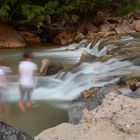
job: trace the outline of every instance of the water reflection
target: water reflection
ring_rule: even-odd
[[[7,122],[7,123],[12,125],[15,127],[25,131],[26,132],[33,136],[35,136],[39,134],[42,131],[48,128],[53,127],[60,124],[60,123],[67,122],[68,122],[68,118],[67,113],[66,111],[60,110],[51,106],[50,106],[44,102],[32,102],[32,108],[23,113],[18,109],[17,103],[10,103],[10,110],[11,110],[9,114],[3,114],[5,115],[0,114],[0,120],[3,121]]]

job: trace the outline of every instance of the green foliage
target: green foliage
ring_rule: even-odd
[[[96,11],[97,11],[104,8],[111,8],[109,7],[113,4],[111,3],[114,3],[114,0],[95,0],[95,7],[94,7]]]
[[[76,23],[78,21],[79,17],[76,15],[71,15],[71,19],[72,23]]]
[[[45,12],[45,11],[44,7],[37,5],[30,5],[26,4],[28,5],[22,5],[22,13],[24,16],[26,18],[31,21],[33,21],[36,26],[39,27],[43,25],[43,21],[45,20],[45,17],[43,13]]]
[[[88,18],[91,16],[95,15],[96,12],[106,8],[107,9],[112,9],[115,15],[123,15],[134,10],[140,9],[140,0],[0,0],[0,20],[7,19],[7,20],[11,20],[18,19],[18,17],[21,19],[27,19],[33,22],[38,28],[43,25],[44,20],[49,22],[49,23],[53,22],[60,21],[63,23],[76,23],[80,18],[84,18],[84,17]]]
[[[59,2],[57,1],[49,1],[49,2],[45,4],[45,9],[48,15],[54,15],[59,7]]]
[[[18,1],[16,0],[1,0],[0,4],[1,2],[0,15],[0,20],[1,20],[5,19],[3,20],[7,19],[8,19],[8,18],[10,14],[9,15],[12,5],[13,5]]]
[[[140,10],[140,1],[136,0],[129,0],[131,1],[125,0],[123,0],[119,2],[119,7],[115,12],[114,10],[114,14],[113,12],[114,16],[122,16],[126,15],[131,12],[136,10]]]
[[[125,7],[121,8],[118,10],[117,11],[115,14],[117,16],[123,16],[136,9],[131,5],[126,5]]]
[[[1,3],[6,4],[11,4],[11,5],[15,4],[18,0],[1,0]]]
[[[8,17],[8,13],[10,9],[9,5],[3,5],[2,7],[1,5],[0,12],[0,17],[3,18]]]

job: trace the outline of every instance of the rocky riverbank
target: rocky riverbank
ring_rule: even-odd
[[[111,17],[109,12],[107,11],[99,11],[96,16],[92,17],[92,18],[80,21],[75,25],[71,26],[72,25],[66,25],[64,26],[60,25],[56,25],[55,29],[54,27],[52,32],[51,27],[42,31],[30,31],[22,30],[18,31],[18,27],[16,30],[10,25],[5,25],[1,24],[0,27],[0,47],[3,48],[18,48],[26,46],[28,44],[41,44],[43,40],[48,41],[50,41],[59,45],[67,45],[74,42],[78,42],[84,39],[86,39],[90,41],[94,44],[100,39],[108,36],[121,35],[135,33],[140,32],[140,11],[137,11],[129,14],[123,17],[117,17],[113,18]],[[49,32],[47,31],[50,30]]]
[[[123,17],[116,17],[114,18],[110,17],[110,13],[109,13],[106,11],[99,11],[95,17],[88,19],[85,21],[79,21],[74,27],[68,26],[65,27],[66,29],[55,37],[52,41],[58,44],[65,45],[69,44],[73,42],[78,42],[81,40],[85,39],[92,40],[94,43],[100,39],[108,36],[117,35],[128,34],[133,33],[140,32],[140,11],[135,12],[131,13],[130,14]]]
[[[130,74],[126,74],[121,76],[119,81],[114,84],[110,84],[101,88],[96,88],[94,87],[82,92],[81,96],[78,100],[73,102],[68,111],[69,119],[69,123],[65,123],[50,129],[44,131],[34,138],[37,140],[56,140],[54,139],[63,140],[85,140],[85,139],[89,140],[93,139],[100,140],[106,139],[113,140],[138,140],[140,137],[140,93],[140,73],[135,71]],[[88,62],[88,63],[100,61],[105,61],[111,58],[118,58],[122,60],[122,61],[127,60],[140,67],[139,55],[140,51],[140,44],[139,46],[140,41],[139,34],[133,36],[125,36],[117,35],[109,37],[103,38],[98,44],[98,48],[97,45],[93,46],[91,44],[90,48],[95,47],[100,50],[104,49],[105,51],[102,56],[95,56],[88,53],[82,55],[79,63]]]
[[[139,127],[140,121],[140,114],[139,116],[140,108],[140,98],[135,98],[135,95],[140,95],[140,89],[139,89],[135,92],[128,93],[132,95],[131,98],[127,95],[117,89],[113,88],[109,87],[104,87],[99,90],[98,93],[93,94],[89,101],[86,102],[91,106],[89,106],[83,110],[83,113],[82,118],[79,123],[80,124],[75,125],[67,123],[65,123],[50,129],[44,131],[37,136],[36,135],[35,140],[56,140],[54,139],[63,140],[74,140],[72,139],[79,140],[86,140],[84,139],[90,140],[93,138],[97,140],[109,139],[110,140],[127,140],[138,140],[140,136],[140,125]]]

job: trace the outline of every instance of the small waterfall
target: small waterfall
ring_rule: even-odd
[[[127,61],[123,61],[123,58],[119,59],[111,59],[106,62],[102,62],[84,63],[79,66],[72,69],[68,71],[63,71],[57,74],[52,76],[40,77],[36,77],[36,79],[37,83],[32,96],[32,100],[39,101],[45,101],[50,102],[48,103],[64,108],[68,105],[65,103],[69,103],[73,100],[79,97],[81,92],[88,89],[92,87],[100,87],[113,83],[118,82],[120,78],[120,76],[126,75],[135,72],[140,72],[140,67],[138,66],[133,65],[131,62]],[[104,47],[100,52],[99,50],[99,46],[101,42],[101,40],[98,42],[92,47],[91,48],[92,43],[87,44],[86,46],[87,41],[85,40],[79,43],[75,43],[70,45],[69,46],[56,49],[50,49],[45,52],[35,53],[36,58],[37,57],[41,55],[46,56],[44,57],[53,56],[58,58],[62,58],[68,61],[69,64],[74,64],[78,62],[80,58],[82,52],[86,51],[98,57],[102,56],[106,54],[106,47]],[[18,83],[16,77],[11,77],[11,83],[8,87],[6,96],[7,100],[12,101],[10,102],[17,101],[18,101],[19,97],[19,94]],[[16,80],[13,81],[13,79],[16,79]]]
[[[131,63],[127,61],[122,61],[114,59],[113,59],[106,62],[95,62],[90,64],[86,63],[83,64],[76,68],[71,71],[67,72],[67,73],[63,79],[59,78],[60,77],[56,78],[56,75],[45,77],[37,77],[37,85],[35,89],[34,90],[32,97],[33,100],[48,101],[56,100],[61,101],[68,101],[68,102],[79,97],[81,92],[89,88],[94,87],[101,87],[108,84],[114,83],[118,81],[120,76],[132,73],[135,69],[135,71],[140,71],[140,67],[139,66],[135,66]],[[10,101],[17,101],[19,98],[18,84],[17,82],[13,82],[9,87],[7,90],[8,90],[7,99]]]

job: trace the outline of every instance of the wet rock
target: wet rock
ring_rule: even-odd
[[[3,122],[0,122],[0,140],[34,140],[32,137],[25,132],[16,128],[13,127]]]
[[[52,75],[57,73],[61,70],[64,69],[63,65],[60,63],[53,62],[48,59],[43,59],[42,62],[40,69],[40,74],[43,75]]]
[[[139,85],[138,83],[140,82],[140,81],[139,81],[136,79],[130,79],[126,81],[126,86],[127,84],[128,88],[129,86],[132,91],[136,91],[138,89]]]
[[[88,100],[86,104],[86,108],[89,110],[95,109],[97,106],[101,105],[103,100],[108,93],[114,90],[112,87],[106,86],[104,87],[103,87],[98,90],[97,91],[96,93],[92,95],[92,97]]]
[[[112,58],[116,58],[115,57],[114,55],[104,55],[106,56],[102,56],[96,59],[96,61],[99,61],[104,62]]]
[[[91,88],[87,90],[86,90],[81,93],[81,97],[82,96],[85,98],[90,98],[93,94],[97,92],[98,88]]]
[[[81,64],[87,62],[94,62],[96,58],[97,57],[86,52],[83,52],[81,55],[79,62],[79,64]]]
[[[109,45],[105,46],[107,47],[107,55],[115,55],[115,54],[119,49],[119,47],[112,44],[113,45]]]
[[[140,89],[140,83],[139,85],[140,81],[140,77],[139,73],[132,73],[134,74],[130,74],[125,76],[120,79],[120,85],[122,86],[126,86],[132,90],[132,91],[136,91],[139,87]]]
[[[101,105],[103,100],[108,93],[113,90],[111,87],[105,86],[107,87],[100,88],[102,89],[96,89],[96,90],[93,88],[89,88],[91,89],[82,92],[81,94],[82,94],[81,98],[77,101],[73,102],[71,106],[70,106],[68,111],[69,121],[71,123],[76,124],[80,122],[83,116],[83,110],[85,109],[90,110],[94,109],[98,106]],[[90,92],[91,95],[90,98],[86,98],[82,96],[88,92]]]
[[[69,123],[76,124],[78,124],[80,121],[83,115],[83,110],[85,107],[85,103],[83,102],[76,102],[78,103],[74,103],[69,107],[68,111]]]

